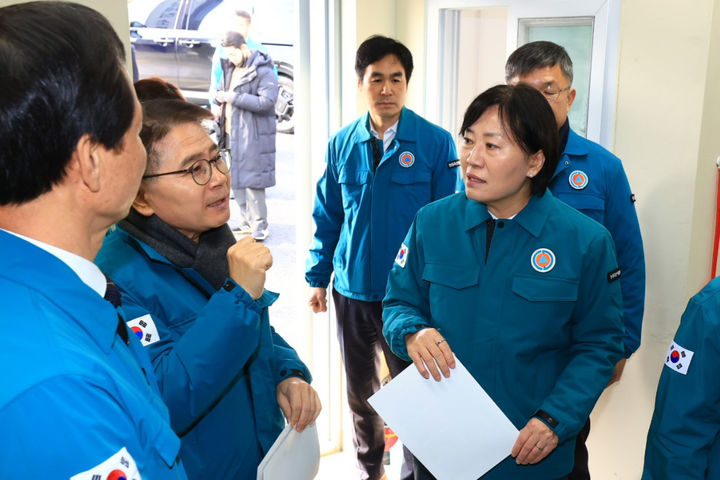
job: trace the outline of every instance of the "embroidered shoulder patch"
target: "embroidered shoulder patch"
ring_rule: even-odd
[[[694,352],[684,348],[675,342],[673,342],[669,347],[665,362],[665,365],[671,369],[683,375],[687,375],[687,374]]]
[[[128,326],[141,342],[144,347],[152,344],[160,340],[159,334],[152,318],[149,314],[141,316],[127,322]]]
[[[124,446],[121,450],[100,464],[84,472],[72,476],[69,480],[141,480],[141,478],[136,463]]]
[[[460,160],[458,159],[453,161],[448,162],[448,168],[452,168],[459,167],[461,164]]]

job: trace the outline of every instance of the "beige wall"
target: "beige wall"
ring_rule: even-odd
[[[623,161],[637,199],[637,208],[645,245],[648,279],[645,317],[642,346],[629,362],[622,382],[606,391],[595,409],[590,443],[593,478],[637,480],[640,476],[646,434],[653,408],[655,391],[665,354],[687,301],[709,278],[717,170],[713,162],[720,154],[720,29],[720,0],[696,0],[690,9],[685,3],[669,0],[622,0],[621,8],[614,151]],[[395,5],[395,25],[385,22],[382,26],[410,47],[416,59],[425,59],[425,44],[436,39],[420,39],[426,9],[422,0],[397,0],[382,5]],[[417,61],[408,104],[423,112],[424,68]],[[358,32],[367,32],[378,23],[378,16],[358,17]]]

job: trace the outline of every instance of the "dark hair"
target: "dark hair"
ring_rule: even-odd
[[[499,118],[506,132],[526,154],[531,155],[542,150],[545,158],[543,167],[531,180],[531,193],[542,197],[554,173],[559,159],[559,138],[557,126],[552,109],[542,93],[527,85],[520,84],[515,86],[505,85],[498,85],[490,88],[474,99],[466,110],[460,132],[462,136],[490,107],[497,106],[499,110]]]
[[[186,100],[177,86],[158,77],[152,77],[139,80],[134,83],[135,92],[140,102],[142,102],[157,99],[169,99]]]
[[[250,13],[245,10],[240,9],[236,9],[234,13],[236,16],[246,18],[249,24],[252,20],[252,17]]]
[[[538,68],[550,67],[559,64],[564,76],[572,83],[573,77],[573,66],[572,61],[567,52],[562,46],[548,41],[534,41],[526,44],[518,48],[508,57],[505,67],[505,79],[507,83],[513,78],[520,75],[525,75]]]
[[[380,60],[388,55],[394,55],[398,58],[404,69],[405,73],[406,81],[409,82],[413,69],[413,63],[412,54],[406,46],[399,42],[391,38],[378,35],[373,35],[364,41],[358,48],[356,53],[355,70],[359,78],[363,78],[367,66]]]
[[[109,22],[98,12],[82,5],[62,2],[38,1],[0,8],[0,140],[0,205],[19,204],[30,201],[47,192],[63,179],[67,165],[80,138],[87,133],[93,141],[110,149],[122,149],[122,138],[131,125],[135,109],[135,96],[123,64],[125,57],[123,45]]]
[[[143,102],[143,123],[140,136],[147,153],[146,174],[152,173],[158,164],[159,160],[155,146],[161,140],[177,125],[188,123],[201,123],[205,120],[212,118],[212,114],[207,110],[190,102],[174,99],[156,99]]]
[[[224,35],[222,39],[221,43],[223,47],[232,47],[239,48],[246,44],[246,39],[239,32],[233,31],[227,31]]]

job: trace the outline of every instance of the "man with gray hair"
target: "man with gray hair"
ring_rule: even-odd
[[[577,93],[572,87],[573,73],[572,61],[563,46],[547,41],[536,41],[523,45],[511,54],[506,63],[505,72],[506,82],[512,85],[524,83],[532,86],[544,94],[554,112],[559,130],[561,157],[549,188],[555,196],[604,225],[612,235],[615,244],[619,266],[621,270],[621,284],[626,334],[624,340],[625,358],[618,362],[610,384],[620,380],[626,360],[639,348],[644,305],[645,283],[645,266],[641,234],[634,204],[635,200],[620,159],[601,146],[579,135],[569,127],[568,114]],[[568,478],[572,480],[589,479],[588,456],[585,443],[590,427],[589,419],[578,437],[574,470]]]

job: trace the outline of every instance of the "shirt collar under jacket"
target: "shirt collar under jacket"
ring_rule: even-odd
[[[418,124],[415,113],[406,107],[403,107],[397,125],[397,130],[395,137],[397,140],[408,143],[416,143],[416,140],[420,134],[418,131]],[[374,137],[369,128],[370,123],[369,112],[366,112],[363,117],[361,127],[357,129],[354,135],[353,142],[358,143],[366,142]]]
[[[95,264],[86,259],[75,254],[43,242],[8,230],[0,229],[20,238],[42,249],[56,257],[73,270],[84,283],[96,292],[103,298],[107,287],[107,281],[105,276]]]
[[[548,189],[542,197],[535,195],[531,195],[530,201],[521,211],[516,214],[512,220],[535,237],[538,237],[547,219],[547,205],[551,200],[552,195]],[[477,201],[466,198],[466,204],[463,223],[464,229],[468,231],[478,226],[488,220],[491,216],[485,204]]]
[[[388,148],[396,135],[397,128],[399,121],[399,119],[385,131],[382,141],[383,141],[383,152],[387,151]],[[369,125],[369,129],[373,136],[379,139],[379,134],[373,126],[372,122],[368,119]]]
[[[94,270],[88,266],[80,274],[62,259],[33,242],[14,233],[0,229],[0,248],[7,252],[13,252],[13,256],[5,256],[0,262],[3,275],[14,282],[36,292],[67,311],[70,318],[81,329],[105,352],[110,352],[117,337],[118,317],[117,312],[110,302],[104,299],[98,292],[100,276],[91,281],[94,287],[87,283],[80,275],[87,277],[87,273]],[[98,268],[96,272],[102,277],[103,293],[106,288],[106,279]]]

